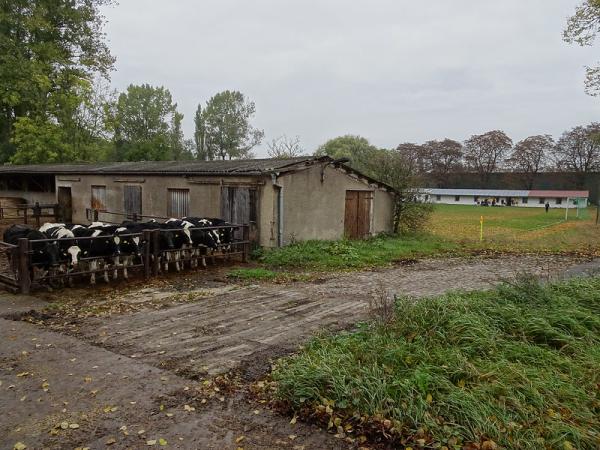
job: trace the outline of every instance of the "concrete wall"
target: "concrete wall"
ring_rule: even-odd
[[[331,166],[327,166],[324,173],[324,181],[321,183],[321,166],[317,165],[304,170],[282,175],[276,180],[276,184],[282,188],[283,202],[283,246],[295,240],[309,240],[314,239],[331,240],[343,238],[344,232],[345,204],[346,190],[362,190],[374,192],[371,231],[372,235],[384,232],[391,232],[393,227],[393,195],[379,188]],[[272,191],[273,211],[277,211],[275,191],[271,185]],[[270,221],[275,229],[268,234],[276,236],[277,232],[275,216]],[[263,242],[265,246],[275,246],[277,241],[269,238],[269,243]]]
[[[233,183],[249,183],[249,178],[228,178],[224,181],[220,178],[206,178],[190,179],[179,176],[157,176],[125,177],[105,175],[80,175],[65,177],[56,176],[57,192],[59,187],[71,187],[73,206],[73,221],[86,223],[86,209],[91,207],[91,189],[93,185],[106,186],[106,207],[109,212],[124,212],[124,185],[137,185],[142,187],[142,214],[150,216],[168,216],[168,189],[190,189],[190,208],[189,215],[193,216],[216,217],[221,217],[220,203],[222,182]],[[124,217],[100,213],[100,220],[120,222]]]
[[[134,176],[88,175],[56,176],[56,187],[70,187],[72,192],[73,222],[87,223],[86,210],[91,207],[91,196],[92,186],[106,186],[106,207],[109,212],[124,212],[124,185],[137,185],[142,187],[142,214],[148,216],[168,216],[167,206],[168,188],[190,189],[190,216],[221,217],[221,187],[225,185],[255,186],[258,194],[257,215],[258,241],[261,246],[274,247],[278,245],[278,218],[277,186],[281,188],[283,199],[282,221],[283,227],[282,244],[287,244],[294,240],[325,239],[340,239],[344,234],[345,198],[346,190],[363,190],[374,192],[372,213],[371,234],[392,231],[394,202],[392,194],[331,166],[325,169],[324,183],[321,183],[321,165],[286,174],[276,178],[269,177],[203,177],[187,178],[180,176]],[[119,222],[125,217],[100,212],[99,220]]]

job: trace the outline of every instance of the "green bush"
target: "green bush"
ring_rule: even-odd
[[[408,445],[420,438],[433,447],[455,443],[478,442],[491,439],[506,448],[532,449],[559,448],[596,449],[600,435],[600,401],[598,387],[600,378],[600,279],[580,279],[564,283],[542,286],[528,277],[515,283],[503,285],[493,291],[450,294],[442,297],[416,300],[401,297],[396,303],[396,320],[387,326],[363,325],[355,332],[319,337],[310,342],[298,355],[279,361],[273,373],[279,398],[298,410],[313,410],[324,404],[330,405],[332,416],[349,420],[359,417],[390,419],[394,429],[386,431],[389,439],[397,439]]]
[[[426,227],[434,210],[433,205],[428,203],[408,202],[404,202],[398,206],[396,222],[396,231],[401,234],[411,234],[423,231]]]

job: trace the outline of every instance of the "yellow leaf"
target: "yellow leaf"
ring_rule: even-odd
[[[79,428],[79,424],[75,423],[71,423],[70,425],[69,423],[69,428],[72,429],[77,429]]]
[[[566,440],[563,444],[563,446],[564,450],[575,450],[575,448],[571,442],[567,441]]]
[[[243,436],[239,436],[238,439],[237,437],[235,442],[238,443],[239,443],[244,440],[245,437]]]
[[[29,372],[22,372],[16,375],[18,377],[23,377],[29,375]]]
[[[60,426],[61,429],[67,429],[69,426],[68,422],[65,421],[61,423]]]
[[[464,379],[460,379],[462,380],[459,380],[458,385],[460,388],[464,388],[466,384],[466,383]]]
[[[295,414],[291,420],[290,419],[290,424],[292,425],[296,424],[297,420],[297,416]]]
[[[152,439],[154,440],[147,440],[146,443],[148,446],[152,446],[156,445],[157,441],[158,440]]]
[[[159,438],[159,440],[158,441],[160,446],[166,446],[167,444],[167,440],[163,438]]]
[[[432,395],[431,394],[427,394],[427,395],[426,399],[427,403],[432,403],[433,399]]]
[[[13,447],[14,450],[25,450],[27,447],[24,443],[20,442],[17,442]]]

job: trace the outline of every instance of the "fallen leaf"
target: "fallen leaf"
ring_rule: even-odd
[[[147,440],[146,443],[148,446],[152,446],[156,445],[157,441],[158,440],[152,439],[154,440]]]
[[[184,410],[187,411],[195,411],[195,408],[191,406],[186,404],[185,406],[184,404]]]
[[[159,438],[158,442],[160,446],[166,446],[167,444],[167,440],[163,438]]]
[[[69,423],[69,428],[72,429],[78,429],[80,427],[79,424],[75,423],[71,423],[70,425]]]
[[[427,394],[426,401],[428,403],[432,403],[433,399],[432,395],[431,394]]]
[[[292,425],[296,424],[297,420],[297,416],[295,414],[292,419],[291,419],[289,423]]]
[[[27,448],[27,446],[25,444],[21,442],[17,442],[13,447],[14,450],[23,450]]]
[[[237,437],[235,442],[238,443],[239,443],[244,440],[245,437],[243,436],[239,436],[238,439]]]
[[[110,438],[106,441],[105,442],[106,445],[111,445],[115,443],[116,443],[116,439],[111,437],[112,438]]]
[[[29,372],[22,372],[16,375],[18,377],[23,377],[29,375]]]
[[[169,417],[173,417],[174,414],[172,413],[166,413],[166,416]]]
[[[67,429],[69,426],[68,422],[65,421],[60,424],[60,428],[63,429]]]

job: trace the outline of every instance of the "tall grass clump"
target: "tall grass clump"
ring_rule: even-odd
[[[418,299],[402,298],[396,300],[395,319],[389,324],[365,324],[353,332],[315,338],[298,355],[279,361],[273,373],[278,398],[300,413],[311,416],[326,411],[334,425],[378,422],[385,439],[405,445],[438,447],[477,443],[492,448],[497,444],[507,448],[530,449],[558,448],[597,449],[600,443],[600,278],[580,279],[544,286],[531,278],[522,277],[517,282],[504,284],[493,291],[449,294],[438,298]]]

